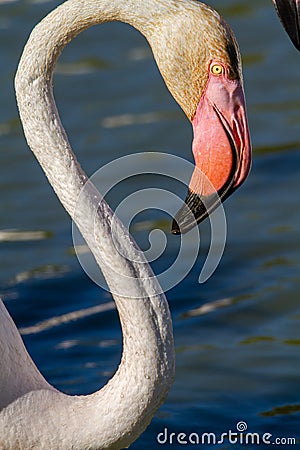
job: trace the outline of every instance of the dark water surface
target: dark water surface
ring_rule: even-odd
[[[300,229],[300,54],[292,47],[275,14],[271,0],[215,0],[210,3],[223,14],[235,31],[244,60],[244,77],[254,156],[252,171],[246,183],[225,205],[228,230],[226,250],[219,266],[208,282],[200,285],[197,281],[206,250],[205,243],[198,260],[184,280],[167,293],[173,317],[177,358],[176,381],[166,401],[147,430],[131,448],[148,449],[165,447],[156,440],[157,434],[167,428],[169,433],[214,433],[218,436],[236,428],[238,422],[245,421],[251,433],[272,433],[272,439],[292,437],[300,440]],[[72,250],[71,224],[26,144],[19,123],[13,88],[13,78],[21,51],[31,28],[59,2],[53,1],[2,1],[0,5],[1,104],[0,113],[0,192],[1,200],[0,219],[1,275],[0,294],[21,330],[29,350],[45,377],[58,388],[71,394],[92,392],[100,387],[116,370],[121,355],[121,336],[116,310],[109,304],[105,310],[76,317],[60,316],[110,302],[110,295],[96,286],[84,273]],[[55,74],[55,94],[62,119],[80,161],[89,175],[104,164],[126,154],[150,151],[167,152],[192,160],[190,149],[191,129],[186,119],[165,88],[144,38],[128,26],[115,23],[92,28],[76,38],[63,53]],[[149,231],[160,225],[165,230],[169,223],[157,213],[152,211],[136,218],[135,236],[145,251]],[[125,195],[150,184],[149,179],[128,180],[107,198],[115,209],[121,192]],[[178,247],[177,237],[168,236],[166,254],[153,265],[156,271],[172,262]],[[225,443],[214,446],[225,448],[258,448],[250,445],[229,443],[225,438]],[[206,243],[209,227],[204,223],[200,230]],[[176,443],[169,447],[182,448],[183,444]],[[185,189],[178,188],[178,192],[183,198]],[[42,326],[35,325],[52,318]],[[212,308],[200,308],[208,303]]]

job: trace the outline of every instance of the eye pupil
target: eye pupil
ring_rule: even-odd
[[[215,64],[211,66],[211,71],[214,75],[218,75],[222,74],[224,70],[223,68],[224,67],[219,64]]]

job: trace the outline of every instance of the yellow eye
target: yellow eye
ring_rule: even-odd
[[[224,67],[220,64],[219,64],[215,63],[217,64],[212,64],[210,68],[211,73],[216,76],[218,76],[224,73]]]

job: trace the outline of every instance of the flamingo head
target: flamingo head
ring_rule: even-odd
[[[172,226],[172,234],[184,233],[203,220],[223,201],[244,182],[249,172],[251,164],[251,145],[247,119],[242,77],[240,53],[233,33],[230,28],[217,12],[201,3],[196,2],[191,4],[194,10],[188,14],[173,14],[166,31],[160,27],[159,42],[165,37],[165,44],[157,46],[152,34],[149,40],[161,72],[170,91],[191,121],[194,135],[192,149],[195,161],[195,168],[191,178],[185,203],[175,216]],[[163,48],[164,52],[158,53],[157,48]]]

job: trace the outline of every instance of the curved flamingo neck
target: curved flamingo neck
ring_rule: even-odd
[[[0,442],[4,434],[10,443],[21,442],[24,448],[32,448],[33,442],[39,442],[38,448],[119,448],[129,445],[143,431],[166,396],[174,378],[174,349],[171,319],[167,302],[155,277],[127,230],[115,216],[99,193],[91,183],[77,161],[61,123],[52,93],[52,75],[57,58],[65,45],[81,31],[92,25],[110,20],[122,20],[138,27],[143,21],[137,14],[136,7],[144,2],[95,0],[91,1],[69,0],[51,13],[34,29],[25,47],[18,69],[15,82],[18,105],[26,139],[61,202],[81,231],[104,274],[109,286],[118,285],[115,299],[123,331],[123,353],[119,369],[106,386],[94,394],[84,397],[69,397],[52,389],[36,385],[36,391],[30,386],[27,393],[12,403],[0,413]],[[3,333],[8,338],[13,324],[9,323]],[[117,239],[122,248],[121,254],[116,248],[113,238]],[[111,230],[112,220],[114,224],[114,237]],[[9,363],[18,365],[16,361]]]

